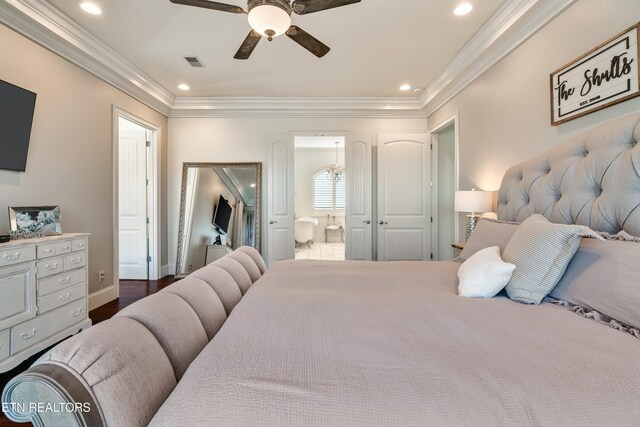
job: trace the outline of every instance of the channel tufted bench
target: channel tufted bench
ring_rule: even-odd
[[[17,422],[30,422],[38,426],[86,426],[90,427],[111,426],[146,426],[176,386],[191,363],[215,336],[242,297],[267,269],[259,252],[251,247],[242,247],[221,259],[198,270],[170,286],[123,309],[112,318],[96,325],[59,344],[45,354],[28,370],[11,380],[4,389],[2,399],[7,417]]]

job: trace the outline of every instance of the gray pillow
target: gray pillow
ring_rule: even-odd
[[[480,219],[473,231],[469,239],[465,244],[463,249],[458,258],[463,261],[469,258],[477,252],[488,247],[498,246],[502,252],[520,224],[518,223],[486,219]]]
[[[640,239],[634,238],[622,232],[617,236],[613,236],[613,240],[599,241],[592,239],[584,239],[561,280],[551,293],[551,297],[595,310],[609,317],[637,328],[640,328],[640,244]]]
[[[553,224],[541,215],[535,214],[525,220],[518,228],[504,250],[502,256],[504,261],[516,265],[516,269],[505,289],[509,298],[516,301],[529,304],[539,304],[543,298],[547,296],[560,280],[579,245],[582,237],[591,237],[602,240],[602,237],[588,227],[579,225]]]

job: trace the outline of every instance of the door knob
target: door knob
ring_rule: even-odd
[[[379,225],[384,225],[388,224],[388,222],[380,220],[379,223]]]
[[[278,221],[270,220],[269,223],[270,224],[272,225],[278,223]]]
[[[368,224],[372,223],[371,222],[370,220],[366,220],[364,221],[363,222],[363,223]]]

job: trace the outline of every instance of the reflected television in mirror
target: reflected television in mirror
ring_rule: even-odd
[[[261,251],[261,235],[260,231],[261,219],[260,201],[261,197],[261,163],[184,163],[183,166],[178,245],[176,267],[176,277],[183,277],[234,250],[242,246],[251,246]]]
[[[220,194],[218,202],[214,210],[214,216],[212,220],[213,224],[220,233],[227,234],[232,212],[232,208],[228,201]]]

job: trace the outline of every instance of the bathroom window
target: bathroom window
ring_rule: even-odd
[[[338,181],[327,177],[326,171],[322,170],[313,176],[313,188],[314,190],[313,209],[316,214],[337,213],[344,213],[346,196],[345,193],[345,179]]]

